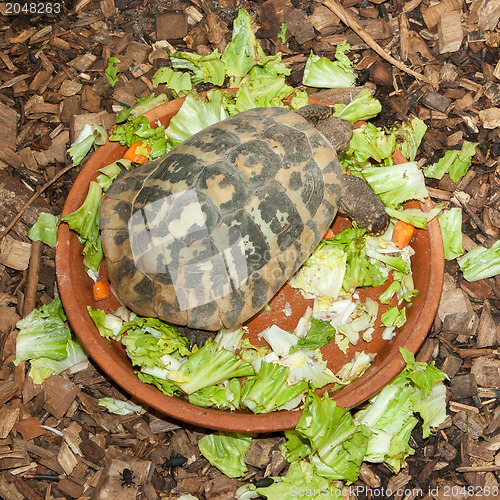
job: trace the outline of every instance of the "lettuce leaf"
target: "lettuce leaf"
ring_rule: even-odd
[[[202,455],[215,467],[227,476],[231,478],[240,477],[248,470],[244,461],[244,457],[250,446],[254,435],[248,434],[219,431],[215,433],[206,435],[198,441],[198,446]]]
[[[60,218],[49,213],[42,212],[40,213],[36,222],[28,231],[28,237],[33,241],[41,241],[54,249],[57,242],[57,230]]]
[[[356,78],[354,72],[353,64],[346,55],[351,46],[345,41],[336,46],[335,60],[332,61],[325,57],[321,57],[316,55],[311,51],[306,64],[302,82],[305,86],[321,88],[341,88],[354,86]]]
[[[475,154],[476,148],[480,143],[473,143],[468,141],[464,141],[460,150],[450,150],[446,151],[443,157],[435,163],[428,166],[424,169],[424,175],[429,178],[442,179],[445,173],[448,173],[453,182],[458,183],[461,178],[465,175],[472,162],[472,158]]]
[[[500,274],[500,240],[497,240],[489,249],[479,246],[473,249],[461,257],[457,261],[465,279],[470,282],[492,277]]]
[[[358,121],[366,121],[378,115],[381,110],[381,104],[379,100],[373,97],[369,89],[364,89],[356,95],[348,104],[335,104],[334,108],[335,110],[335,115],[339,118],[347,120],[355,124]]]
[[[196,133],[211,125],[219,122],[227,117],[223,104],[224,97],[219,90],[213,90],[204,95],[191,93],[187,95],[185,100],[178,112],[171,120],[169,125],[165,133],[172,145],[176,146]]]

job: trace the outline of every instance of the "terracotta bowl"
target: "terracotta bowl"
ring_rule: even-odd
[[[254,414],[244,411],[225,411],[198,407],[181,398],[167,396],[153,386],[141,382],[134,373],[134,369],[121,344],[102,338],[86,310],[87,306],[108,310],[118,307],[118,301],[113,297],[105,301],[95,302],[92,293],[92,281],[84,271],[80,245],[75,234],[64,223],[59,226],[56,253],[56,267],[59,290],[66,314],[73,329],[90,356],[108,376],[132,396],[151,408],[184,422],[207,428],[243,432],[271,432],[295,428],[301,411],[282,411],[265,414]],[[370,344],[361,340],[344,355],[333,342],[322,349],[323,356],[334,373],[359,350],[378,354],[365,374],[331,396],[340,406],[352,408],[362,403],[378,391],[403,369],[404,363],[398,348],[403,346],[415,353],[423,342],[433,322],[440,298],[444,268],[443,247],[438,223],[435,218],[428,226],[428,230],[417,230],[412,242],[415,253],[412,262],[415,286],[420,293],[407,310],[407,322],[391,341],[381,340],[381,329],[376,331]],[[251,341],[257,344],[256,334],[274,323],[286,330],[292,330],[310,302],[303,299],[300,293],[285,285],[270,303],[271,312],[255,316],[247,324]],[[68,196],[62,214],[69,214],[78,208],[85,198],[90,180],[96,179],[96,170],[122,157],[126,149],[115,142],[109,142],[97,150],[84,166]],[[182,105],[182,98],[168,102],[146,114],[152,123],[157,120],[166,125]],[[332,227],[336,233],[350,225],[347,220],[338,215]],[[371,296],[375,298],[385,286],[361,292],[361,299]],[[407,161],[397,152],[394,160],[399,163]],[[433,206],[429,199],[423,206],[425,211]],[[291,309],[292,315],[284,314]],[[387,309],[381,308],[379,315]]]

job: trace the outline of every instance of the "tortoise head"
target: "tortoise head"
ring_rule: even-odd
[[[316,127],[332,145],[336,151],[338,156],[342,154],[348,149],[350,140],[352,136],[352,126],[350,122],[333,116],[334,108],[327,105],[317,103],[313,103],[296,110],[296,112]]]

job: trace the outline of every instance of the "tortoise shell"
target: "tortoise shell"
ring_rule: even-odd
[[[262,309],[311,254],[336,215],[342,191],[342,171],[334,147],[307,120],[286,108],[257,108],[243,112],[202,130],[159,159],[134,170],[115,180],[103,198],[100,217],[101,237],[110,280],[120,300],[136,313],[196,329],[214,330],[239,326]]]

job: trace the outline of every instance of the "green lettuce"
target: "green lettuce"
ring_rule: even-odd
[[[237,113],[257,107],[284,106],[282,101],[291,95],[294,91],[293,87],[286,84],[283,76],[270,73],[260,74],[254,71],[255,67],[251,72],[249,78],[243,81],[237,92],[234,109]]]
[[[108,136],[103,127],[92,122],[83,128],[78,137],[68,150],[68,152],[75,166],[78,166],[89,152],[94,144],[99,145],[106,144]]]
[[[341,291],[345,273],[346,273],[347,255],[343,250],[333,245],[325,245],[317,248],[309,258],[308,258],[290,283],[293,288],[302,290],[306,294],[318,296],[327,296],[337,298]]]
[[[226,74],[232,78],[231,86],[237,86],[242,78],[246,76],[255,65],[263,65],[269,60],[264,52],[251,28],[251,18],[247,11],[239,9],[237,18],[233,22],[232,40],[225,48],[222,58],[226,68]]]
[[[189,341],[183,336],[178,331],[175,327],[156,318],[147,318],[136,316],[132,321],[124,323],[121,330],[118,335],[127,334],[122,337],[122,343],[125,347],[128,355],[134,365],[142,367],[155,367],[165,368],[165,364],[162,360],[163,355],[169,355],[179,358],[190,355],[189,345]]]
[[[142,115],[160,105],[165,103],[169,100],[167,95],[163,93],[156,96],[153,93],[148,96],[141,98],[137,98],[136,104],[130,107],[125,106],[119,113],[115,122],[116,123],[121,123],[138,116]]]
[[[302,414],[295,430],[309,440],[314,454],[319,459],[316,464],[321,466],[324,474],[331,480],[344,480],[350,484],[356,481],[359,475],[360,467],[364,457],[369,437],[371,433],[366,426],[356,424],[348,409],[339,407],[328,395],[322,398],[310,390]]]
[[[106,79],[107,79],[111,86],[113,86],[117,83],[119,74],[120,74],[120,70],[114,65],[117,63],[121,63],[119,59],[115,57],[111,57],[108,59],[108,63],[105,72]]]
[[[138,414],[142,411],[142,407],[138,405],[133,404],[127,401],[119,400],[115,398],[107,397],[99,398],[98,402],[99,406],[103,406],[111,413],[121,415],[125,415]]]
[[[492,277],[500,274],[500,240],[497,240],[489,249],[479,246],[473,249],[458,259],[457,260],[458,263],[465,279],[470,282]]]
[[[458,183],[461,178],[465,175],[472,162],[472,158],[475,154],[476,148],[480,143],[473,143],[465,140],[462,144],[461,150],[450,150],[446,151],[443,157],[435,163],[428,166],[424,169],[424,176],[431,178],[441,179],[447,172],[454,183]]]
[[[395,134],[396,140],[396,147],[408,161],[414,161],[416,157],[421,141],[427,129],[427,125],[423,121],[416,117],[415,117],[410,121],[404,121],[393,126],[391,131]]]
[[[170,371],[167,376],[170,380],[174,381],[183,392],[189,395],[203,388],[221,383],[233,377],[239,377],[250,376],[254,374],[253,367],[232,352],[222,348],[217,351],[218,345],[214,340],[209,339],[202,347],[192,354],[189,357],[177,370]]]
[[[100,172],[96,179],[97,182],[100,186],[103,192],[107,191],[112,183],[121,172],[121,168],[122,166],[129,170],[132,163],[131,160],[125,159],[123,158],[97,170],[97,172]]]
[[[81,206],[75,211],[65,216],[61,217],[61,222],[66,222],[72,230],[76,232],[79,242],[85,246],[82,251],[84,265],[88,268],[96,272],[98,269],[103,256],[99,227],[99,214],[102,195],[102,189],[96,181],[90,181],[87,195]]]
[[[167,152],[170,148],[165,137],[165,129],[163,125],[152,128],[148,119],[144,116],[137,116],[122,125],[117,126],[113,131],[110,137],[110,141],[116,141],[123,145],[130,146],[138,142],[143,142],[149,145],[152,149],[150,153],[150,158],[153,159],[161,156]]]
[[[223,104],[224,97],[219,90],[213,90],[204,95],[191,93],[187,95],[185,100],[178,112],[171,120],[169,125],[165,132],[170,142],[175,146],[179,144],[196,133],[211,125],[219,122],[227,117]]]
[[[353,134],[350,141],[348,149],[341,159],[344,164],[348,160],[347,164],[350,166],[353,162],[359,166],[362,165],[370,159],[381,162],[388,159],[392,162],[392,158],[396,145],[396,135],[393,133],[387,133],[382,129],[377,127],[371,123],[367,123],[353,130]]]
[[[53,215],[45,212],[40,213],[36,222],[28,231],[28,237],[33,241],[41,241],[54,249],[57,242],[57,230],[59,222],[59,217]]]
[[[345,54],[350,49],[350,45],[345,41],[336,46],[335,60],[332,61],[325,57],[318,56],[311,52],[306,63],[302,82],[305,86],[321,88],[341,88],[354,86],[356,78],[354,72],[353,64]]]
[[[416,362],[413,354],[405,348],[399,348],[406,365],[402,372],[372,398],[367,408],[357,412],[354,417],[357,422],[368,427],[372,433],[368,441],[366,461],[378,463],[384,462],[396,473],[406,465],[405,459],[415,451],[409,445],[410,434],[418,422],[413,413],[419,413],[423,419],[423,438],[429,437],[430,427],[435,427],[442,423],[446,417],[445,391],[442,382],[447,376],[432,364]]]
[[[255,491],[269,500],[293,500],[299,498],[303,500],[335,499],[342,500],[342,485],[333,483],[319,474],[316,467],[312,464],[306,461],[298,461],[290,464],[288,471],[284,477],[275,477],[272,486],[256,488]]]
[[[191,82],[195,85],[202,83],[211,83],[216,86],[222,86],[224,82],[226,74],[226,68],[224,63],[221,59],[221,56],[217,49],[205,56],[197,54],[179,51],[175,53],[170,53],[169,55],[173,68],[178,69],[187,69],[193,72],[191,77]]]
[[[463,254],[462,239],[462,210],[456,206],[448,210],[440,212],[438,216],[443,243],[445,259],[452,260]]]
[[[408,223],[416,227],[423,229],[427,229],[427,223],[431,220],[438,216],[444,206],[444,202],[435,206],[429,211],[425,212],[419,209],[413,208],[411,209],[397,210],[390,207],[386,207],[386,211],[391,217]]]
[[[287,378],[291,368],[274,363],[262,362],[259,370],[256,376],[250,377],[243,382],[241,394],[241,406],[249,409],[255,413],[268,413],[276,410],[299,396],[307,390],[308,386],[307,382],[301,381],[293,385],[287,385]]]
[[[162,84],[174,91],[175,96],[181,96],[192,90],[192,85],[190,73],[183,73],[168,67],[162,67],[157,70],[152,79],[152,83],[155,88]]]
[[[202,455],[215,467],[227,476],[231,478],[240,477],[248,470],[244,460],[245,455],[251,444],[253,435],[249,434],[226,432],[219,431],[215,433],[206,435],[198,441],[198,446]]]
[[[29,375],[35,384],[40,384],[47,378],[53,374],[58,374],[75,365],[89,358],[88,355],[79,341],[75,341],[69,338],[66,345],[66,357],[59,360],[52,359],[48,357],[38,357],[30,360],[30,366]]]
[[[353,123],[361,120],[365,121],[378,115],[381,110],[381,102],[373,97],[369,89],[364,89],[356,95],[348,104],[335,104],[334,108],[335,110],[335,115],[339,118],[347,120]]]
[[[19,331],[16,340],[16,357],[14,362],[17,366],[20,362],[30,360],[30,370],[29,375],[36,383],[40,383],[52,374],[61,372],[87,358],[87,354],[79,343],[72,340],[70,331],[65,324],[66,319],[60,298],[56,297],[53,301],[34,310],[29,315],[15,323]]]
[[[333,340],[335,333],[335,329],[330,322],[312,318],[311,322],[311,326],[304,338],[300,338],[295,346],[291,346],[290,353],[292,353],[300,349],[317,349],[322,347]]]
[[[418,200],[423,201],[428,197],[428,193],[422,173],[415,162],[409,162],[401,164],[381,167],[367,167],[362,170],[362,176],[387,207],[394,208],[409,200]]]
[[[342,283],[342,287],[346,292],[350,292],[359,287],[370,287],[377,286],[384,283],[386,279],[379,265],[371,263],[366,251],[367,231],[363,228],[359,228],[354,227],[347,228],[329,240],[323,240],[326,245],[334,245],[345,253],[346,259],[346,269]]]
[[[116,340],[120,339],[122,335],[123,320],[117,316],[100,309],[93,310],[90,306],[87,306],[87,310],[89,315],[94,322],[99,332],[99,334],[105,338]]]

